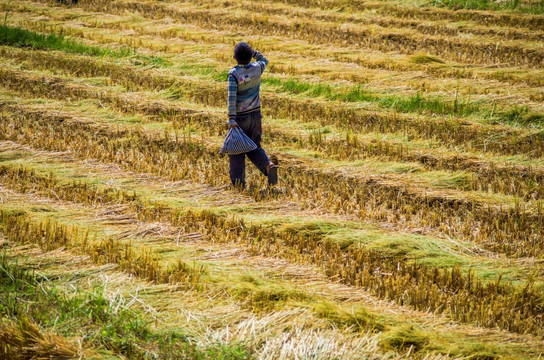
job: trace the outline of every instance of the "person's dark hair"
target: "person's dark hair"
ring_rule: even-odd
[[[242,65],[248,64],[251,60],[253,56],[253,50],[250,45],[245,42],[240,42],[235,46],[234,53],[234,57],[237,61],[240,64],[244,64]]]

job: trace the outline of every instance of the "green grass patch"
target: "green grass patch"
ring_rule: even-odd
[[[433,185],[440,188],[451,189],[457,189],[467,191],[471,190],[472,174],[465,172],[452,172],[432,171],[421,173],[421,178],[427,179]]]
[[[479,344],[473,344],[466,346],[466,348],[453,352],[459,352],[459,356],[467,357],[472,360],[493,360],[503,358],[503,354],[500,350],[493,347],[494,346]]]
[[[521,126],[540,128],[544,127],[544,114],[533,112],[530,110],[528,106],[515,106],[510,109],[498,115],[498,122],[508,125]]]
[[[348,102],[366,102],[375,103],[382,107],[391,109],[401,112],[428,112],[438,114],[447,114],[468,115],[481,112],[480,104],[466,100],[461,100],[457,98],[449,100],[436,96],[431,97],[424,95],[420,92],[410,96],[404,96],[376,94],[358,85],[348,87],[323,83],[313,83],[301,81],[293,79],[285,80],[273,77],[267,77],[262,80],[263,84],[273,86],[277,91],[295,94],[301,94],[313,97],[323,97],[329,100]]]
[[[203,348],[197,347],[188,335],[181,329],[162,331],[155,331],[150,322],[141,312],[121,307],[105,297],[102,287],[96,287],[91,291],[77,291],[73,294],[68,295],[49,281],[46,277],[26,269],[15,261],[8,259],[4,254],[0,259],[0,316],[18,323],[31,321],[44,331],[52,331],[67,338],[77,336],[82,339],[82,345],[87,348],[104,349],[111,353],[119,354],[129,358],[146,359],[167,359],[226,360],[249,359],[253,357],[248,351],[239,346],[216,345]],[[17,353],[20,349],[12,348],[7,350]]]
[[[262,80],[263,84],[272,86],[278,91],[297,95],[299,94],[312,97],[322,97],[328,100],[347,102],[367,102],[376,104],[381,107],[404,113],[428,113],[442,115],[456,115],[460,116],[479,115],[486,118],[490,118],[503,124],[537,127],[544,127],[544,114],[531,111],[528,106],[521,107],[515,106],[509,109],[502,109],[493,116],[494,109],[482,106],[479,102],[471,101],[470,97],[461,97],[457,95],[451,100],[443,97],[425,95],[421,92],[407,96],[377,94],[358,85],[354,86],[333,85],[325,83],[313,83],[292,79],[286,80],[274,77],[267,77]],[[415,55],[412,60],[420,63],[441,62],[441,60],[427,55]],[[226,76],[221,79],[226,79]]]
[[[0,45],[5,45],[19,47],[25,47],[42,50],[56,50],[105,58],[107,56],[115,58],[119,58],[134,57],[140,60],[143,65],[167,66],[170,64],[165,60],[158,57],[138,54],[133,50],[126,46],[116,50],[88,45],[66,38],[61,34],[43,34],[16,27],[0,25]]]
[[[429,337],[425,334],[411,326],[410,327],[406,326],[395,331],[388,336],[382,340],[381,345],[385,350],[392,350],[400,352],[405,352],[409,351],[411,353],[417,352],[423,349],[429,342]]]
[[[351,85],[333,84],[318,82],[311,82],[294,79],[287,80],[277,77],[267,76],[262,79],[262,85],[272,87],[274,91],[297,95],[302,95],[317,98],[321,97],[333,101],[338,101],[351,103],[358,102],[374,103],[381,107],[401,112],[428,112],[436,114],[445,114],[468,115],[482,112],[480,104],[469,99],[463,99],[456,97],[450,100],[439,96],[427,96],[419,92],[410,96],[378,94],[359,85]],[[227,80],[228,69],[218,69],[212,66],[187,62],[176,66],[184,75],[204,77],[223,82]],[[182,97],[177,89],[170,89],[166,96],[171,100],[177,100]],[[420,61],[428,61],[441,62],[441,60],[427,55],[425,59]]]
[[[323,301],[315,305],[313,310],[318,317],[326,319],[339,328],[346,328],[356,332],[377,331],[381,331],[385,328],[383,322],[367,311],[361,306],[355,306],[348,310],[342,308],[328,301],[323,300]]]
[[[469,337],[465,334],[452,331],[438,332],[421,328],[416,325],[409,325],[404,321],[392,320],[385,316],[387,329],[381,336],[380,347],[384,350],[388,351],[392,350],[401,353],[410,353],[416,359],[423,358],[431,354],[439,354],[448,355],[453,358],[473,359],[482,360],[491,360],[501,358],[508,359],[531,358],[535,355],[527,351],[521,346],[517,348],[515,345],[510,348],[501,344]]]
[[[253,276],[249,276],[245,274],[238,278],[240,281],[229,289],[232,295],[240,301],[244,307],[248,308],[255,312],[268,312],[282,309],[284,306],[300,302],[310,301],[311,298],[303,292],[299,290],[281,285],[273,282],[266,282]]]
[[[535,1],[525,2],[518,0],[508,0],[504,1],[488,0],[433,0],[428,4],[432,6],[446,7],[454,9],[485,10],[491,10],[502,11],[507,10],[532,14],[544,14],[544,2],[540,1]]]
[[[273,76],[267,76],[262,79],[262,85],[269,87],[271,91],[290,94],[350,103],[361,102],[371,103],[383,108],[405,113],[427,113],[441,115],[448,115],[467,116],[474,115],[495,123],[516,124],[522,126],[540,127],[544,125],[544,114],[531,111],[526,107],[501,108],[497,110],[493,107],[471,99],[470,95],[466,96],[456,95],[450,99],[442,96],[432,95],[427,95],[421,92],[410,95],[379,94],[369,89],[364,88],[360,85],[333,84],[325,82],[312,82],[295,79],[285,79]],[[196,64],[191,62],[184,62],[176,66],[183,75],[202,77],[221,82],[226,81],[229,70],[224,68],[220,69],[211,65]],[[414,55],[411,60],[419,64],[436,63],[442,63],[442,60],[429,55]],[[166,92],[166,97],[170,100],[178,100],[182,98],[182,90],[172,88]]]
[[[423,64],[438,63],[442,64],[446,62],[436,57],[426,54],[418,54],[411,57],[410,61],[417,64]]]

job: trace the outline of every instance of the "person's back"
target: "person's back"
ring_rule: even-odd
[[[277,167],[268,157],[261,147],[261,132],[260,91],[261,76],[268,64],[268,60],[259,52],[254,50],[244,41],[235,46],[234,57],[239,63],[228,72],[228,114],[230,127],[239,126],[248,137],[257,145],[257,149],[244,154],[234,155],[229,155],[229,169],[231,181],[235,185],[245,185],[245,159],[246,155],[264,175],[268,176],[269,184],[275,184],[277,180]],[[256,62],[251,62],[251,58],[255,58]]]
[[[269,62],[259,51],[253,51],[251,56],[256,58],[256,62],[244,64],[239,64],[231,69],[228,76],[229,86],[229,102],[228,111],[229,119],[235,118],[236,116],[255,111],[260,110],[260,90],[261,76]],[[244,61],[245,59],[239,60]],[[248,62],[252,59],[250,58]]]

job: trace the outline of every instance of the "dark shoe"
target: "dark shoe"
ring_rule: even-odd
[[[278,180],[278,172],[277,174],[278,167],[277,165],[273,165],[269,167],[268,172],[268,183],[269,185],[273,185],[277,184]]]

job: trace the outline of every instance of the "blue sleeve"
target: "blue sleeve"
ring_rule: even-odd
[[[236,110],[237,92],[238,84],[236,79],[233,74],[229,73],[228,78],[228,107],[229,125],[233,125],[236,124]]]
[[[261,73],[263,73],[266,67],[269,63],[268,59],[261,53],[259,51],[255,50],[254,53],[254,58],[255,58],[257,63],[260,65],[261,69]]]

